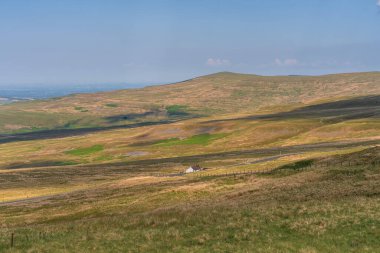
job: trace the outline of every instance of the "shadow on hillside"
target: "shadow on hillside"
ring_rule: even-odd
[[[39,161],[29,162],[25,163],[25,162],[12,163],[5,167],[5,169],[11,170],[14,169],[31,168],[48,167],[57,166],[61,166],[76,165],[76,163],[75,162],[67,161],[58,161],[46,160],[44,161]]]
[[[189,119],[189,117],[185,118],[181,118],[167,119],[156,121],[150,121],[135,123],[121,125],[98,127],[81,128],[73,129],[57,129],[37,131],[24,133],[12,134],[6,134],[0,135],[0,144],[20,141],[39,140],[46,139],[61,138],[82,135],[97,132],[110,130],[121,129],[128,129],[141,127],[146,126],[150,126],[168,124],[174,123],[182,120]]]
[[[209,122],[217,122],[241,120],[273,120],[318,118],[323,119],[327,123],[336,123],[348,120],[370,118],[380,118],[380,95],[373,96],[367,96],[333,102],[326,103],[303,107],[291,111],[272,114],[258,115],[229,119],[208,121]]]
[[[348,120],[368,118],[380,118],[380,95],[374,95],[327,103],[303,107],[292,111],[276,113],[277,114],[255,115],[245,117],[229,119],[208,121],[206,122],[220,122],[242,120],[273,120],[319,118],[328,123],[336,123]],[[24,141],[42,139],[60,138],[81,135],[95,132],[119,129],[125,129],[157,125],[168,124],[187,119],[201,117],[198,115],[187,114],[179,116],[174,116],[167,119],[156,121],[150,121],[112,126],[69,129],[57,129],[15,134],[0,135],[0,144],[19,141]],[[132,114],[118,115],[105,118],[109,123],[114,123],[125,120],[150,116],[154,112],[148,112],[144,114]]]
[[[123,114],[110,116],[103,118],[109,123],[115,123],[124,121],[129,120],[135,120],[142,119],[150,117],[163,117],[167,116],[171,119],[179,119],[179,118],[183,119],[194,118],[199,116],[200,115],[195,115],[187,112],[181,111],[173,112],[153,111],[146,111],[148,112],[140,113],[135,113]]]
[[[105,120],[109,123],[115,123],[127,120],[134,120],[143,118],[151,116],[157,116],[157,112],[149,111],[142,113],[132,113],[128,114],[116,115],[105,117]]]

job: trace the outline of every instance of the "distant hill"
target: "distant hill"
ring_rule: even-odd
[[[380,94],[380,72],[338,74],[319,76],[263,76],[225,72],[221,72],[173,84],[154,86],[138,89],[133,89],[87,94],[78,94],[51,99],[15,103],[0,106],[0,133],[26,131],[57,128],[72,128],[116,125],[140,122],[175,120],[186,118],[224,114],[238,113],[278,112],[316,103],[333,101],[360,96]]]

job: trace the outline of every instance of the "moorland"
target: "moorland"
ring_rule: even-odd
[[[0,252],[268,252],[379,252],[380,211],[380,72],[338,74],[321,76],[262,76],[222,72],[177,83],[133,89],[87,94],[78,94],[42,100],[24,101],[0,105]],[[183,174],[186,168],[197,163],[206,169],[195,173]]]

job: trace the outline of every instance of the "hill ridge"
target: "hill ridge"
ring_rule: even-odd
[[[83,94],[78,94],[44,100],[21,102],[0,106],[0,133],[5,133],[46,129],[63,128],[94,127],[116,125],[128,123],[156,122],[193,117],[217,115],[236,113],[258,113],[269,108],[274,111],[282,111],[296,108],[318,102],[327,102],[356,97],[380,94],[380,72],[372,72],[341,74],[321,76],[299,76],[295,77],[267,76],[262,76],[229,72],[219,72],[213,74],[199,77],[171,84],[152,86],[142,88]]]

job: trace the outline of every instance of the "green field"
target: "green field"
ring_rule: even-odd
[[[102,145],[95,145],[90,147],[84,148],[80,148],[67,151],[66,152],[67,154],[79,156],[86,155],[88,155],[102,151],[104,149]]]

